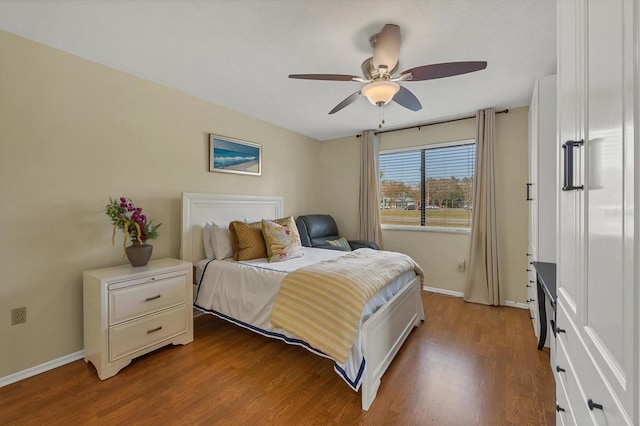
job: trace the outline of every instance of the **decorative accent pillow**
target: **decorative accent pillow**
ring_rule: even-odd
[[[212,222],[211,228],[212,234],[212,245],[214,254],[216,259],[222,260],[230,258],[234,255],[231,236],[228,228],[224,228]]]
[[[352,250],[346,238],[342,237],[336,240],[334,240],[326,241],[326,243],[340,248],[346,251],[352,251]]]
[[[207,259],[214,259],[215,256],[212,244],[212,227],[209,221],[203,228],[202,233],[203,242],[205,253]]]
[[[264,240],[261,229],[261,222],[248,223],[237,221],[235,221],[230,224],[230,229],[233,228],[237,241],[237,251],[234,246],[234,259],[239,261],[242,260],[248,260],[267,257],[267,253]]]
[[[269,262],[277,262],[299,257],[303,255],[302,246],[299,233],[293,217],[288,217],[280,223],[266,220],[262,220],[262,231],[264,238]]]
[[[249,223],[240,221],[234,221],[229,224],[229,229],[232,242],[233,254],[234,260],[248,260],[267,257],[267,253],[264,238],[262,234],[262,221]],[[292,217],[273,219],[273,222],[280,224],[286,223],[290,220],[296,225]],[[236,226],[238,223],[244,235],[242,242],[242,256],[240,255],[241,245]],[[253,227],[257,231],[248,230],[247,227]],[[264,250],[260,252],[259,246],[261,244]],[[252,244],[256,246],[252,248]],[[259,239],[260,243],[257,242]]]

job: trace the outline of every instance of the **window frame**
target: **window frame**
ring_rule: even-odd
[[[384,154],[389,154],[433,149],[474,144],[475,155],[477,151],[476,147],[477,143],[475,138],[466,139],[413,146],[409,147],[395,148],[380,150],[378,154],[378,163],[380,160],[380,156]],[[381,223],[382,230],[394,230],[418,232],[432,232],[462,234],[471,234],[471,229],[472,225],[468,228],[446,227],[437,226],[407,225],[399,225],[385,224]],[[378,196],[380,201],[382,199],[381,192],[382,180],[378,177]],[[476,171],[474,163],[473,180],[473,184],[475,187],[476,177]]]

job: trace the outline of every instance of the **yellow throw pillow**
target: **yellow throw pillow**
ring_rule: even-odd
[[[299,233],[293,217],[288,217],[278,223],[272,221],[262,220],[262,231],[266,246],[268,259],[269,262],[277,262],[299,257],[303,255],[302,246]]]
[[[234,260],[248,260],[267,257],[267,253],[264,239],[262,233],[261,226],[261,222],[248,223],[237,221],[230,223],[230,231],[232,235],[232,240],[234,247]]]

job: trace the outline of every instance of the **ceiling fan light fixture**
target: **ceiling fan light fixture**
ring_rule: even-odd
[[[400,88],[399,84],[395,82],[386,80],[382,80],[380,81],[376,81],[369,83],[362,88],[361,92],[373,105],[382,106],[388,104],[393,98]]]

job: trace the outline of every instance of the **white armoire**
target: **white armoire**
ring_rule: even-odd
[[[540,326],[536,271],[532,263],[536,261],[556,263],[556,219],[557,185],[556,169],[557,165],[557,101],[556,90],[557,84],[556,75],[550,75],[541,78],[535,82],[531,103],[529,109],[529,137],[528,141],[529,171],[526,193],[529,210],[528,243],[527,257],[528,263],[527,301],[536,337],[540,337]],[[553,334],[549,331],[547,335],[547,347]],[[551,309],[546,311],[550,319]]]
[[[640,330],[640,238],[636,229],[640,230],[640,153],[639,142],[640,107],[639,102],[640,0],[562,0],[558,2],[558,137],[559,169],[557,264],[558,302],[555,365],[558,424],[639,424]]]

